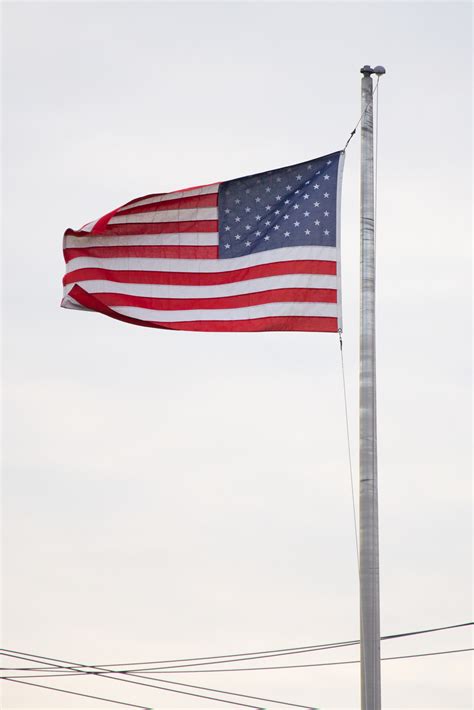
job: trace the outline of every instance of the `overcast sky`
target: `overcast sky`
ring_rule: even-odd
[[[338,341],[336,335],[301,333],[221,334],[168,332],[130,326],[96,314],[61,310],[62,235],[135,197],[239,176],[307,160],[342,148],[360,115],[360,67],[367,63],[388,68],[379,91],[378,272],[378,384],[381,576],[381,630],[383,635],[465,622],[472,618],[470,415],[471,371],[471,7],[469,3],[311,3],[3,2],[3,325],[4,341],[3,544],[3,647],[79,662],[97,664],[188,657],[358,639],[358,583]],[[169,676],[175,680],[326,708],[356,709],[359,701],[358,665],[315,668]],[[383,662],[383,707],[452,710],[472,707],[470,653]],[[347,150],[343,188],[342,229],[344,344],[353,458],[357,464],[358,403],[359,133]],[[219,704],[97,678],[49,679],[49,684],[156,708],[213,708]],[[4,710],[114,707],[104,703],[5,682]],[[465,630],[383,643],[384,657],[473,646]],[[283,663],[314,663],[358,658],[356,649],[283,657]]]

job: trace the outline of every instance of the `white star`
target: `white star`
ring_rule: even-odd
[[[319,175],[321,171],[317,171],[316,174],[317,175]]]
[[[286,237],[290,236],[290,232],[286,231],[284,234],[285,238]]]
[[[330,165],[332,162],[332,160],[328,160],[327,163],[327,165]]]
[[[228,249],[230,248],[230,244],[225,244],[225,248]]]
[[[325,192],[327,193],[324,193],[324,197],[327,198],[329,197],[329,193]]]
[[[293,207],[293,209],[298,209],[299,207],[298,203],[296,203]]]
[[[319,189],[320,185],[319,187],[319,184],[316,183],[313,187],[313,189]]]
[[[309,194],[306,193],[304,196],[304,199],[308,199],[309,198]]]
[[[310,164],[307,166],[307,170],[310,170],[312,168],[312,164]]]
[[[271,206],[270,205],[266,205],[266,208],[264,208],[268,211],[271,210]]]
[[[250,230],[251,228],[251,226],[250,225],[246,225],[246,230]]]
[[[316,201],[316,202],[313,203],[315,207],[319,207],[320,205],[320,203]]]
[[[307,211],[305,211],[304,214],[305,217],[309,216],[310,213]]]
[[[248,188],[245,190],[246,194],[249,194],[250,193],[250,189]]]
[[[287,220],[285,219],[289,219],[289,215],[285,214],[287,215],[284,215],[284,219]]]
[[[281,196],[279,195],[277,195],[276,198],[277,201],[281,200]]]
[[[264,240],[268,241],[270,238],[269,234],[268,236],[267,234],[264,238]]]
[[[278,215],[280,214],[280,210],[275,210],[275,214]]]
[[[251,244],[251,243],[250,241],[246,241],[245,244],[248,248]]]
[[[300,190],[296,190],[295,193],[295,194],[299,194],[300,192]]]
[[[310,183],[310,180],[307,180],[307,182],[306,180],[304,184],[307,185]]]
[[[277,177],[276,180],[277,182],[281,182],[282,177],[281,179],[281,177]]]
[[[329,180],[330,178],[331,177],[327,174],[324,175],[324,180]]]
[[[305,232],[306,235],[309,235],[310,234],[310,230],[308,229],[306,229]]]
[[[260,197],[256,197],[255,200],[256,202],[260,202],[261,200],[261,198]]]
[[[247,213],[251,211],[251,208],[250,207],[246,207],[245,210]]]
[[[290,202],[290,200],[288,199],[284,201],[284,204],[289,204]]]
[[[255,233],[258,238],[261,234],[261,233],[262,232],[258,231]]]
[[[317,220],[313,223],[317,226],[321,225],[320,224],[320,221],[318,220]]]
[[[230,231],[230,226],[226,226],[225,229],[225,231]]]
[[[279,229],[279,226],[278,225],[274,225],[273,229],[276,231],[280,230]]]
[[[300,223],[297,221],[295,221],[294,224],[295,227],[298,227]]]
[[[301,180],[302,176],[301,175],[297,175],[296,178],[297,180]]]
[[[241,239],[241,235],[240,234],[237,234],[236,236],[235,234],[235,238],[236,240],[240,240]]]
[[[290,185],[287,185],[286,188],[287,191],[290,191],[292,189]]]
[[[259,184],[261,183],[261,178],[257,178],[256,182]]]
[[[226,208],[228,209],[225,209],[225,213],[228,214],[230,213],[230,209]]]
[[[270,226],[271,222],[270,224],[270,221],[267,220],[265,223],[266,226]]]
[[[260,215],[256,215],[255,217],[256,221],[258,221],[262,218],[261,217]]]
[[[329,216],[329,212],[328,211],[324,211],[324,216],[327,217]]]
[[[240,204],[240,199],[236,198],[238,199],[235,199],[235,204]]]
[[[266,187],[266,192],[270,192],[271,190],[271,188],[270,187]]]
[[[329,233],[329,230],[325,229],[327,230],[324,230],[324,233],[326,236],[329,235],[330,231]]]
[[[236,222],[240,222],[241,220],[241,218],[240,217],[236,217],[235,220]]]

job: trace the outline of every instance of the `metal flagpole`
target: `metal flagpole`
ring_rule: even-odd
[[[361,169],[361,293],[360,316],[360,460],[360,520],[360,623],[361,645],[361,710],[381,710],[380,655],[379,551],[378,528],[376,396],[375,317],[374,173],[373,128],[373,89],[372,74],[380,75],[386,72],[383,67],[372,68],[366,65],[361,70],[362,76]]]

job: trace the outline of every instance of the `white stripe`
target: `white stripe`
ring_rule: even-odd
[[[219,188],[220,183],[216,183],[211,185],[186,190],[182,190],[149,197],[132,201],[128,204],[121,207],[118,211],[124,210],[139,206],[153,204],[168,200],[177,199],[183,197],[197,196],[217,193]]]
[[[292,274],[288,275],[265,277],[227,284],[204,286],[174,286],[150,284],[117,283],[105,280],[92,280],[82,282],[83,289],[92,294],[103,293],[111,293],[140,296],[152,298],[211,298],[231,296],[260,292],[269,290],[289,288],[322,289],[336,289],[338,277],[328,275]],[[65,296],[69,293],[75,284],[68,284],[65,288]]]
[[[207,207],[205,208],[199,208],[155,211],[156,212],[135,213],[122,216],[115,216],[110,219],[108,225],[119,224],[153,223],[183,221],[216,220],[218,215],[218,211],[216,207]]]
[[[61,307],[70,309],[81,310],[93,310],[83,306],[73,298],[69,295],[65,293],[61,303]]]
[[[258,252],[245,256],[225,259],[189,259],[121,258],[77,257],[68,262],[68,274],[76,269],[89,268],[105,268],[113,270],[165,271],[174,272],[216,273],[236,270],[257,265],[299,260],[320,260],[337,261],[338,255],[336,247],[320,246],[297,246]]]
[[[108,236],[84,237],[66,236],[64,242],[64,248],[84,248],[100,246],[129,246],[133,247],[142,245],[147,246],[175,245],[184,246],[218,246],[219,236],[217,232],[209,232],[207,233],[197,232],[184,233],[140,235]]]
[[[135,307],[112,307],[112,310],[126,316],[142,320],[165,322],[208,320],[225,320],[229,321],[238,320],[249,320],[263,317],[286,316],[313,316],[338,317],[338,304],[318,303],[290,303],[275,303],[239,308],[201,310],[165,311]]]
[[[79,231],[85,232],[89,232],[90,233],[99,220],[100,219],[97,219],[93,221],[88,223],[81,227]]]

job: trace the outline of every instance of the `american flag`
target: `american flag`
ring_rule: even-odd
[[[96,311],[129,323],[165,329],[201,331],[312,331],[337,332],[341,327],[339,217],[343,154],[339,151],[310,161],[228,181],[135,199],[76,231],[68,229],[63,237],[66,269],[62,307]]]

